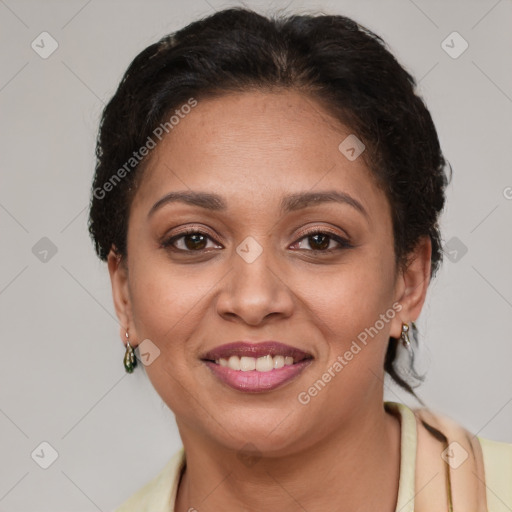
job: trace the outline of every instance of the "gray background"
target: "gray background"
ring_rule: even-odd
[[[156,474],[181,445],[172,414],[163,404],[142,371],[127,376],[122,365],[123,352],[111,298],[107,268],[95,258],[86,227],[88,198],[94,165],[94,143],[101,109],[114,91],[126,67],[138,52],[161,36],[217,9],[241,3],[210,0],[166,1],[28,1],[0,0],[1,76],[0,80],[1,134],[0,224],[1,228],[0,329],[2,368],[0,375],[0,511],[110,511]],[[349,15],[381,35],[401,62],[420,80],[420,90],[433,114],[444,152],[455,170],[442,223],[448,257],[432,286],[419,323],[425,346],[423,361],[428,369],[427,381],[417,390],[432,409],[447,414],[480,436],[512,443],[512,342],[509,325],[512,311],[512,174],[510,142],[512,138],[511,1],[430,1],[422,0],[287,2],[246,2],[261,11],[285,7],[294,12],[323,11]],[[447,54],[440,43],[455,30],[470,44],[467,50],[456,59]],[[45,30],[59,43],[56,51],[44,60],[30,45]],[[405,393],[386,383],[386,398],[416,405]],[[40,444],[46,440],[59,455],[47,470],[38,465],[50,462],[52,449]],[[460,40],[450,44],[460,49]]]

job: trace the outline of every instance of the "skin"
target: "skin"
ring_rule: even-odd
[[[349,162],[337,147],[352,131],[329,116],[314,100],[294,91],[247,92],[201,101],[154,150],[131,207],[127,240],[127,258],[119,258],[112,249],[108,259],[114,300],[124,342],[127,327],[133,347],[149,338],[162,352],[145,370],[155,389],[175,415],[188,462],[179,487],[175,511],[184,512],[193,507],[202,512],[279,510],[338,511],[395,510],[398,488],[400,453],[400,422],[383,408],[383,363],[389,336],[400,337],[402,323],[418,319],[430,279],[430,238],[420,240],[405,271],[396,269],[390,204],[361,157]],[[279,340],[313,354],[315,360],[298,377],[274,391],[250,394],[237,391],[220,382],[199,358],[207,350],[234,340]],[[319,379],[365,328],[372,326],[397,301],[403,309],[305,406],[296,397]],[[366,215],[346,203],[324,202],[284,214],[280,210],[280,199],[290,193],[333,190],[349,194],[363,205]],[[171,191],[201,191],[221,194],[227,205],[226,211],[213,211],[180,202],[168,203],[147,215],[156,202]],[[161,246],[161,240],[179,234],[183,227],[194,227],[208,236],[203,245],[191,243],[190,236],[175,241],[176,251]],[[263,253],[249,264],[235,250],[247,236],[255,238]],[[304,234],[315,227],[349,240],[353,247],[344,248],[328,237],[330,253],[325,253],[324,239],[312,239]],[[248,441],[257,447],[258,456],[248,465],[239,456]]]

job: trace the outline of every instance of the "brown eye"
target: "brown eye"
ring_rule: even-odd
[[[321,250],[326,249],[329,247],[331,238],[328,236],[324,234],[316,234],[308,237],[309,243],[310,243],[310,247],[314,250]]]
[[[204,235],[197,233],[193,234],[188,234],[183,237],[185,246],[190,250],[201,250],[205,248],[207,243]]]
[[[221,248],[221,246],[217,244],[213,244],[208,247],[208,243],[213,241],[209,235],[200,231],[195,230],[191,230],[172,237],[166,240],[162,243],[162,247],[170,249],[179,252],[200,252],[210,248]]]
[[[321,231],[317,230],[306,234],[298,241],[293,245],[298,245],[297,249],[304,249],[316,252],[322,252],[327,253],[352,247],[352,245],[345,239],[329,232]],[[338,247],[335,247],[337,243]]]

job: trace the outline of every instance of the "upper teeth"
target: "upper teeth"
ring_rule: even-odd
[[[294,361],[293,357],[278,355],[274,356],[268,355],[258,358],[243,356],[241,357],[234,355],[229,357],[229,359],[222,358],[215,360],[216,363],[234,370],[249,371],[254,370],[262,372],[267,372],[273,369],[279,369],[286,365],[292,365]]]

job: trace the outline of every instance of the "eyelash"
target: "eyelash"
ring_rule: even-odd
[[[332,240],[339,243],[340,247],[332,249],[305,249],[309,252],[318,253],[325,253],[329,254],[336,251],[354,247],[349,241],[344,238],[334,234],[326,230],[319,229],[315,229],[302,234],[302,235],[294,244],[298,243],[304,239],[320,234],[321,235],[327,235]],[[195,234],[201,235],[206,237],[210,240],[215,240],[207,233],[198,229],[190,228],[180,233],[165,240],[161,243],[161,247],[172,250],[176,252],[189,253],[196,253],[200,254],[207,250],[206,249],[194,250],[178,249],[172,245],[180,239],[188,235]]]

